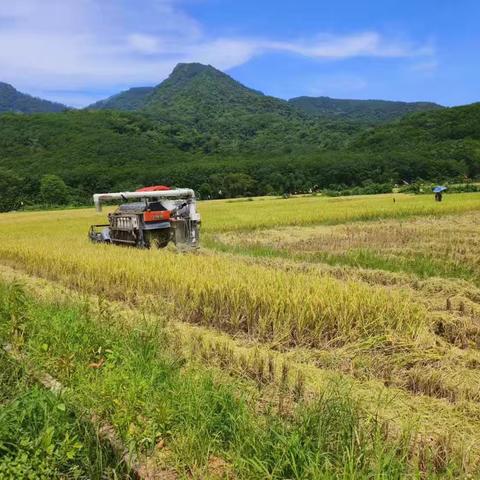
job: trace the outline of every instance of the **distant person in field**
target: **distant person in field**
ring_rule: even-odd
[[[443,198],[442,192],[436,192],[435,195],[435,201],[441,202]]]

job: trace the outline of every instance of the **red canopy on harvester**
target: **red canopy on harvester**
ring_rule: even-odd
[[[171,188],[167,186],[159,185],[155,186],[146,187],[136,190],[138,192],[147,192],[160,191],[164,191],[171,190]]]

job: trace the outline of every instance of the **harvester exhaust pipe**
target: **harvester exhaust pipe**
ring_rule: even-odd
[[[93,198],[95,206],[97,212],[101,212],[102,208],[102,202],[114,200],[142,199],[146,198],[153,199],[167,199],[171,198],[178,199],[195,199],[195,192],[191,189],[174,189],[172,190],[141,192],[128,192],[108,193],[94,194]]]

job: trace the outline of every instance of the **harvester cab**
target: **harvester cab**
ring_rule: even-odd
[[[171,241],[180,249],[193,249],[199,247],[199,238],[200,216],[196,209],[196,202],[194,190],[188,189],[173,189],[163,186],[155,186],[141,189],[134,192],[105,193],[92,195],[97,212],[101,211],[103,202],[122,200],[129,203],[125,203],[119,206],[116,211],[108,214],[108,224],[91,225],[89,232],[89,237],[92,242],[129,245],[141,248],[165,248]]]

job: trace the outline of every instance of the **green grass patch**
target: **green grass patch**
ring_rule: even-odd
[[[104,307],[101,318],[93,316],[87,304],[51,305],[34,301],[26,296],[20,286],[0,286],[0,338],[15,344],[32,364],[58,378],[67,388],[58,402],[50,398],[43,408],[46,426],[40,430],[47,433],[51,424],[55,435],[71,417],[71,410],[89,415],[93,412],[114,426],[130,449],[140,454],[155,455],[161,467],[175,468],[181,478],[217,478],[272,479],[358,479],[447,477],[456,478],[461,470],[449,458],[439,465],[434,456],[423,455],[422,466],[416,465],[409,452],[410,434],[390,436],[386,425],[360,407],[343,385],[332,384],[319,398],[280,410],[278,399],[270,390],[266,397],[254,382],[227,375],[224,371],[198,363],[183,353],[168,325],[141,320],[132,328],[117,321],[115,313]],[[67,431],[52,452],[59,458],[68,458],[68,454],[81,455],[89,449],[76,447],[79,437]],[[28,421],[15,427],[29,437],[34,427]],[[212,471],[212,462],[221,458],[222,472]],[[18,411],[30,411],[20,404]],[[98,464],[93,455],[91,462]]]
[[[61,399],[41,387],[34,384],[20,365],[7,357],[6,353],[1,351],[0,359],[0,478],[7,480],[29,479],[29,480],[58,478],[67,479],[114,479],[123,474],[124,469],[118,465],[112,453],[98,441],[97,435],[90,424],[78,419],[75,411]]]

